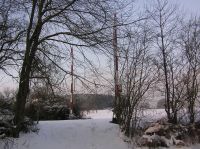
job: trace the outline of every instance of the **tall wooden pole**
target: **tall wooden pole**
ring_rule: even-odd
[[[70,106],[70,114],[72,115],[73,114],[73,110],[74,98],[74,58],[73,49],[71,46],[71,91]]]
[[[119,79],[118,66],[118,62],[119,54],[117,44],[117,23],[116,12],[114,15],[113,31],[113,44],[112,42],[113,46],[114,60],[114,76],[115,92],[115,96],[114,107],[113,118],[113,122],[115,121],[116,123],[117,118],[118,120],[119,104],[119,99],[120,95],[119,86]]]

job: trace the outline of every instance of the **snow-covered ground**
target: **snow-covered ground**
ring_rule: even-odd
[[[40,130],[39,130],[38,134],[34,133],[21,134],[19,138],[14,140],[11,140],[7,143],[0,142],[0,149],[4,149],[4,146],[10,149],[128,149],[128,144],[122,139],[118,125],[113,124],[109,122],[112,117],[112,111],[104,110],[97,113],[88,114],[90,115],[88,116],[95,119],[79,120],[55,121],[43,121],[39,122],[38,126]]]
[[[85,112],[84,114],[85,114],[87,118],[96,119],[104,119],[111,120],[113,115],[113,112],[110,110],[94,110],[92,111],[88,112],[90,113]]]
[[[89,119],[83,120],[77,120],[55,121],[40,121],[38,125],[39,131],[38,133],[34,133],[20,134],[20,137],[17,139],[11,139],[11,138],[4,140],[0,140],[0,149],[134,149],[132,148],[141,149],[149,149],[147,148],[132,147],[129,143],[125,142],[123,136],[120,132],[118,125],[110,123],[112,116],[112,110],[101,110],[99,111],[93,111],[90,113],[86,114]],[[142,113],[143,118],[149,120],[154,119],[161,118],[165,115],[164,110],[160,109],[161,110],[154,110],[150,109],[152,110],[147,110]],[[200,149],[200,145],[195,145],[191,147],[181,147],[181,149]],[[175,149],[178,147],[171,147],[168,149]]]

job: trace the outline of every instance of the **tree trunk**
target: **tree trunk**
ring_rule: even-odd
[[[17,127],[16,126],[16,131],[14,135],[16,137],[18,137],[19,133],[19,132],[21,129],[21,123],[23,122],[24,118],[25,107],[26,101],[28,95],[29,89],[29,79],[30,71],[30,67],[28,67],[27,63],[24,61],[22,68],[21,75],[20,75],[19,92],[18,90],[16,105],[14,122]]]
[[[39,42],[39,38],[42,28],[42,9],[44,2],[42,0],[39,6],[38,20],[34,29],[33,25],[34,15],[36,9],[36,5],[37,1],[33,1],[33,3],[30,20],[29,25],[27,31],[26,45],[26,49],[21,72],[20,74],[19,89],[16,99],[15,115],[14,122],[16,126],[16,130],[14,133],[14,137],[18,137],[19,135],[24,118],[25,112],[25,106],[27,97],[29,93],[29,82],[32,66],[33,61],[38,47]],[[31,33],[32,31],[32,35]]]
[[[16,126],[16,131],[14,135],[16,137],[18,137],[19,133],[19,132],[21,129],[21,125],[24,119],[25,111],[25,106],[27,97],[29,93],[29,81],[32,67],[32,63],[34,59],[36,51],[37,51],[38,41],[39,36],[36,36],[35,41],[34,39],[33,44],[28,44],[26,49],[25,56],[22,67],[22,70],[20,74],[19,88],[18,93],[16,99],[15,115],[14,122]],[[34,46],[29,46],[32,45]],[[40,29],[39,31],[41,31]]]

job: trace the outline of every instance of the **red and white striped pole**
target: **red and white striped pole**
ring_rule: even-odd
[[[114,122],[114,118],[116,121],[117,116],[118,115],[116,115],[119,109],[117,108],[119,105],[118,106],[119,102],[120,91],[119,88],[120,88],[119,83],[119,78],[118,65],[119,53],[117,45],[117,21],[116,12],[114,15],[113,31],[113,44],[112,42],[113,46],[114,60],[114,76],[115,92],[115,98],[114,105],[113,120]]]
[[[71,46],[71,91],[70,106],[70,114],[72,115],[73,114],[73,110],[74,98],[74,58],[73,49]]]

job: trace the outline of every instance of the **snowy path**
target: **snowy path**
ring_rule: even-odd
[[[34,133],[25,134],[21,134],[20,138],[14,141],[10,147],[14,149],[128,149],[128,143],[124,142],[122,138],[120,138],[120,133],[118,125],[113,124],[108,122],[111,119],[91,119],[89,120],[82,120],[60,121],[46,121],[40,122],[38,126],[40,130],[38,134]],[[2,146],[0,145],[1,149]]]

